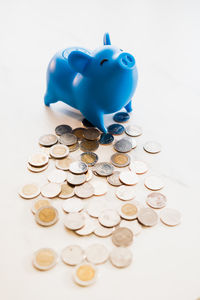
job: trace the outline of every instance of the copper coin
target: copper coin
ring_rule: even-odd
[[[90,140],[88,140],[84,139],[80,144],[80,149],[85,152],[89,151],[93,151],[97,150],[99,146],[99,142],[95,140],[94,141]]]
[[[89,128],[85,130],[83,134],[84,138],[88,140],[96,140],[98,139],[100,135],[100,131],[98,129],[94,128]]]
[[[73,129],[72,134],[73,134],[78,138],[76,139],[81,140],[85,137],[83,135],[86,129],[82,127],[77,128]]]

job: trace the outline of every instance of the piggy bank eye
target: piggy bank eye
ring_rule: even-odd
[[[101,67],[102,66],[104,62],[108,61],[108,59],[103,59],[100,63]]]

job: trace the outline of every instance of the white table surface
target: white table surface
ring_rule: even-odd
[[[199,16],[200,8],[198,1],[131,1],[126,0],[122,1],[66,1],[0,1],[0,93],[1,107],[0,111],[1,151],[1,192],[0,209],[1,215],[0,238],[0,295],[3,300],[68,299],[118,300],[123,298],[141,300],[151,299],[158,300],[192,300],[200,296],[200,204],[198,184],[199,180],[199,130],[199,103],[200,87],[199,82],[200,54],[199,32],[200,20]],[[48,108],[43,105],[46,67],[52,55],[59,49],[73,45],[78,45],[92,49],[102,44],[102,39],[104,31],[109,31],[112,43],[134,54],[139,69],[139,82],[134,101],[134,112],[131,116],[131,122],[143,126],[144,134],[137,139],[138,147],[130,154],[135,158],[142,159],[150,165],[150,173],[163,175],[166,185],[162,192],[168,197],[168,207],[178,208],[183,214],[182,224],[174,228],[166,227],[160,223],[153,228],[145,229],[134,241],[132,248],[134,257],[132,265],[124,270],[115,269],[109,262],[99,267],[99,278],[93,286],[83,288],[76,286],[71,277],[73,269],[65,265],[60,261],[55,268],[47,272],[36,271],[31,265],[32,253],[40,247],[53,247],[59,254],[63,247],[72,243],[77,243],[85,247],[93,242],[99,241],[111,249],[112,245],[110,238],[102,239],[93,236],[80,238],[65,231],[62,222],[61,200],[52,200],[60,213],[60,221],[50,228],[42,228],[36,225],[31,211],[32,201],[25,201],[17,195],[18,187],[26,182],[37,181],[42,185],[46,180],[46,175],[53,166],[41,174],[32,174],[26,168],[26,159],[37,147],[38,138],[43,134],[53,132],[56,125],[66,123],[74,127],[81,126],[82,115],[61,102]],[[144,142],[153,139],[162,143],[162,152],[157,155],[151,155],[144,152],[142,146]],[[146,175],[142,175],[137,188],[137,199],[143,203],[148,192],[143,183]],[[102,160],[108,159],[113,151],[111,145],[107,148],[99,148],[97,152]],[[113,197],[113,190],[111,186],[106,197],[110,202]],[[112,116],[106,116],[106,125],[112,123]],[[71,156],[79,157],[81,151],[76,151]]]

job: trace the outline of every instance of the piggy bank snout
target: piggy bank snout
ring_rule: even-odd
[[[121,53],[118,58],[118,63],[119,63],[121,67],[128,69],[130,69],[134,67],[135,65],[135,58],[129,53],[123,52],[125,53]]]

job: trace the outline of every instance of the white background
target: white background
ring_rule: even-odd
[[[200,6],[198,1],[143,1],[117,1],[66,1],[4,1],[0,0],[0,100],[1,164],[0,237],[0,293],[3,300],[68,299],[88,299],[105,300],[126,298],[141,300],[151,299],[158,300],[185,300],[196,299],[200,294],[200,213],[200,203],[198,190],[200,158],[199,147],[199,106],[200,86],[199,82],[200,54],[199,32],[200,26]],[[41,228],[36,225],[31,211],[32,201],[24,201],[16,194],[20,185],[30,181],[45,182],[48,170],[42,174],[31,174],[26,168],[27,157],[37,148],[38,137],[46,133],[54,132],[55,126],[64,122],[74,127],[80,126],[82,117],[79,113],[60,103],[47,108],[43,104],[43,97],[45,90],[45,74],[49,60],[57,50],[74,45],[93,49],[101,44],[104,31],[109,31],[112,43],[131,53],[135,56],[139,72],[139,83],[134,99],[134,112],[131,117],[131,121],[143,127],[144,135],[137,139],[139,147],[130,155],[134,158],[143,159],[149,164],[151,172],[163,175],[166,185],[163,191],[168,198],[168,206],[178,208],[183,214],[182,224],[175,228],[169,228],[159,223],[155,228],[143,230],[140,236],[136,237],[132,247],[134,258],[132,265],[128,269],[117,270],[108,263],[99,267],[99,278],[95,285],[85,288],[76,287],[71,278],[72,269],[61,262],[51,271],[44,273],[36,271],[31,264],[32,253],[37,249],[44,246],[53,247],[59,254],[63,247],[71,243],[78,243],[85,247],[95,241],[101,242],[111,249],[112,244],[109,238],[104,240],[93,237],[80,238],[65,231],[62,222],[61,200],[54,200],[55,205],[59,210],[61,220],[51,228]],[[162,152],[155,156],[146,154],[142,149],[143,142],[153,138],[162,144]],[[138,199],[143,203],[148,192],[143,186],[144,174],[137,188]],[[110,151],[99,149],[100,160],[108,159],[113,151],[110,146]],[[109,201],[114,195],[111,187],[108,194]],[[113,121],[109,115],[106,119],[106,126]],[[71,155],[78,158],[80,151]]]

